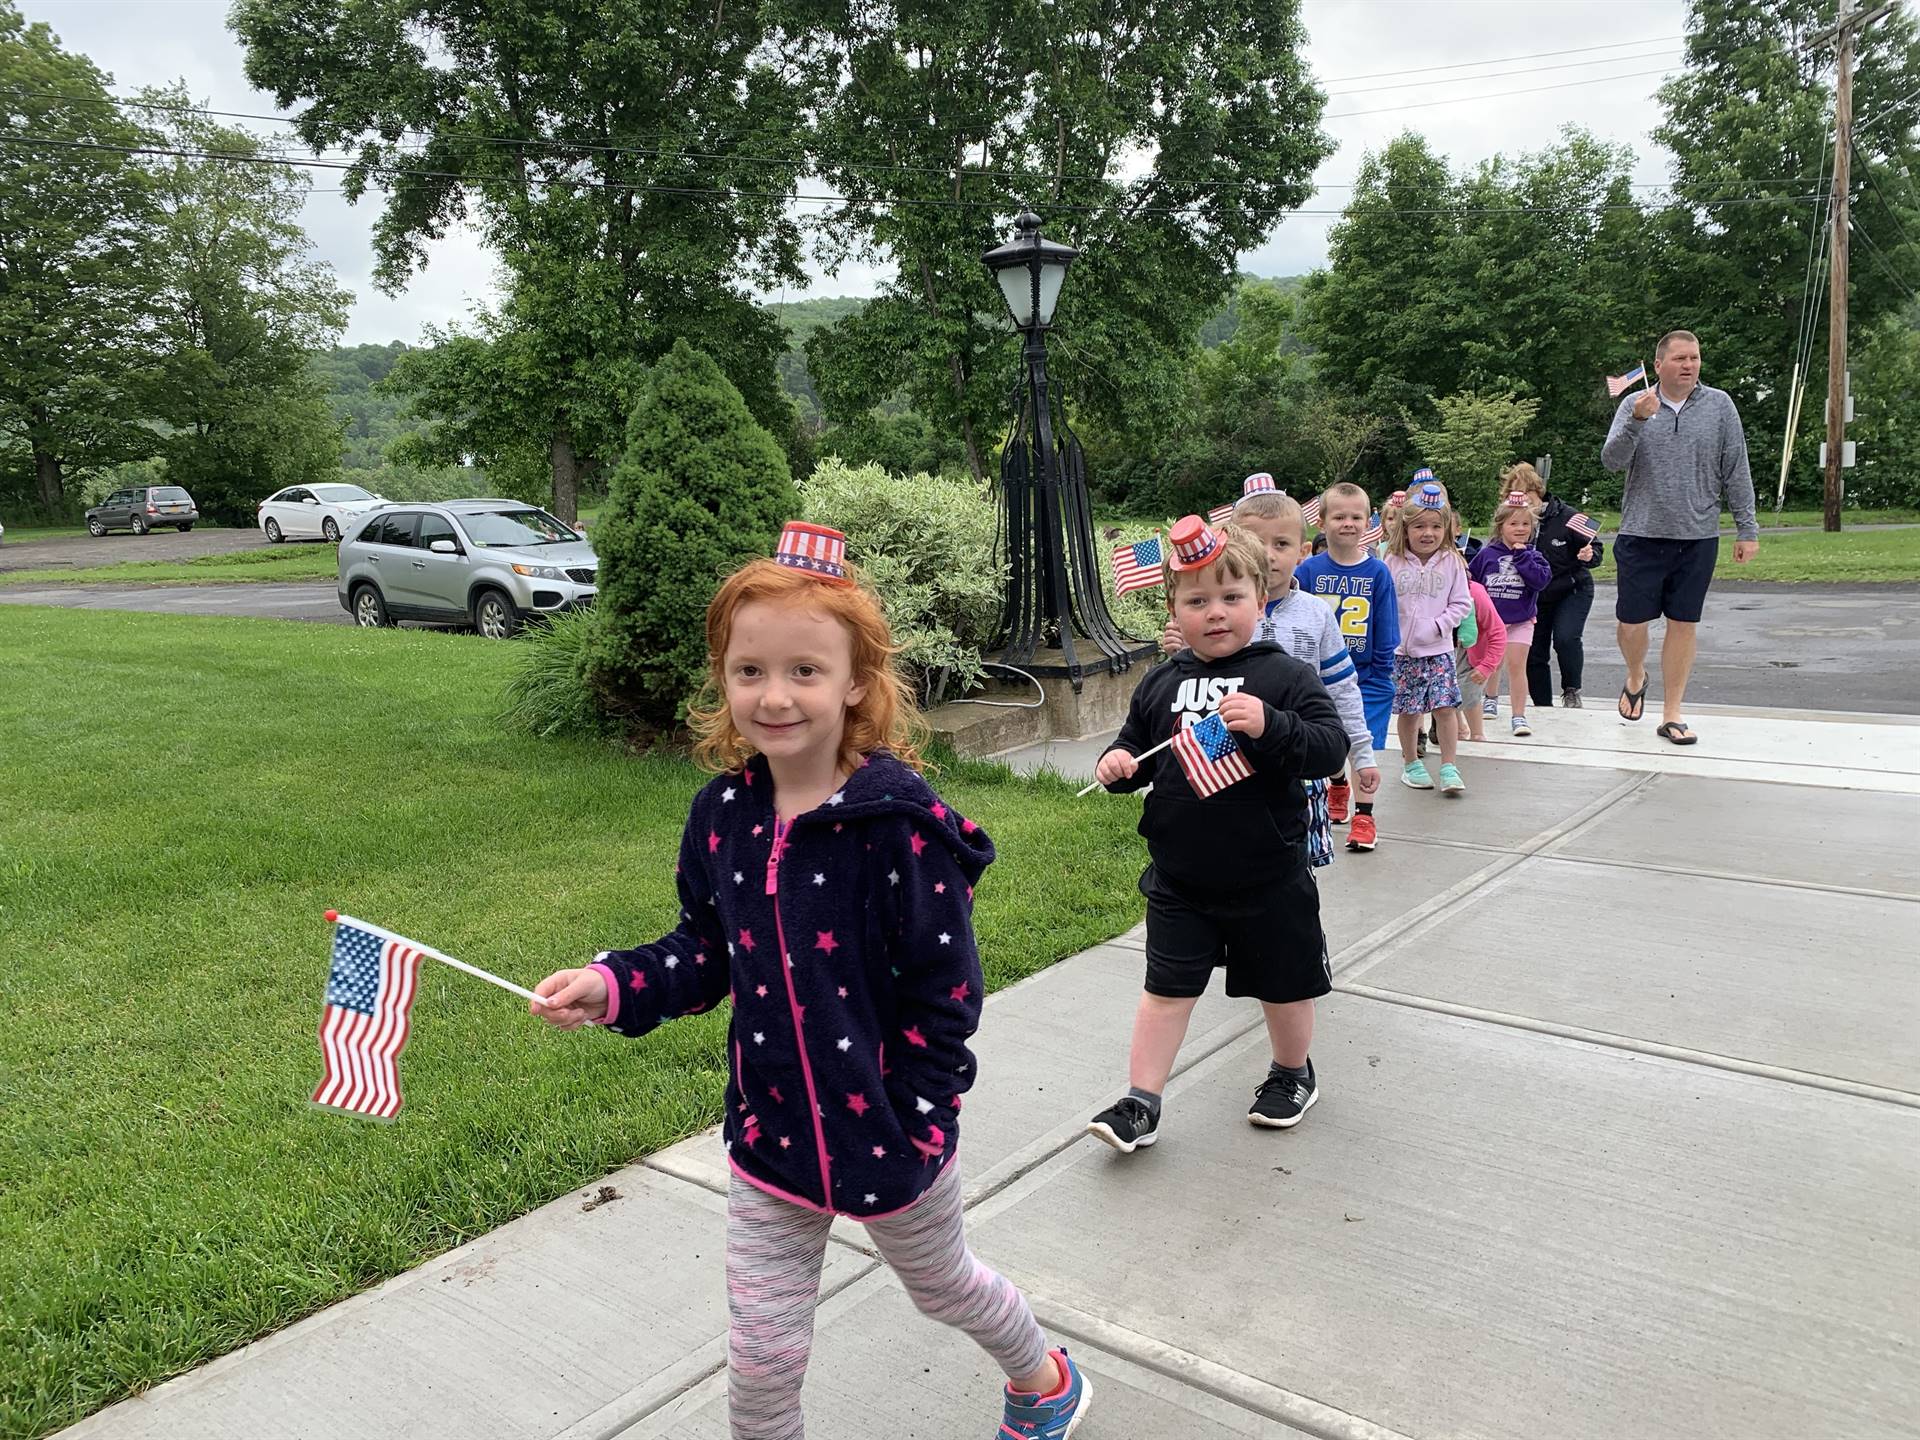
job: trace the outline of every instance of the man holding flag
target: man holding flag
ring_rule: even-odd
[[[1618,644],[1628,672],[1617,706],[1623,720],[1641,719],[1649,682],[1646,665],[1651,621],[1664,615],[1667,627],[1661,655],[1663,720],[1657,733],[1675,745],[1692,745],[1698,738],[1683,719],[1683,700],[1697,649],[1697,629],[1717,558],[1719,515],[1723,497],[1734,515],[1737,533],[1733,560],[1745,565],[1759,546],[1754,492],[1740,417],[1729,395],[1699,382],[1701,351],[1696,335],[1677,329],[1660,338],[1654,355],[1658,384],[1621,399],[1600,456],[1607,469],[1625,474],[1620,531],[1616,539]]]

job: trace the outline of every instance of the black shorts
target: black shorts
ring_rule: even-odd
[[[1141,877],[1140,890],[1147,900],[1147,966],[1145,988],[1149,994],[1172,998],[1198,997],[1205,992],[1215,968],[1226,968],[1225,994],[1279,1004],[1312,999],[1331,992],[1330,962],[1320,920],[1318,889],[1310,867],[1301,863],[1256,891],[1223,897],[1183,892],[1169,886],[1150,865]]]
[[[1619,534],[1614,545],[1617,574],[1616,619],[1623,624],[1645,624],[1664,615],[1668,620],[1698,624],[1717,561],[1718,539],[1710,538],[1693,540],[1658,538]]]

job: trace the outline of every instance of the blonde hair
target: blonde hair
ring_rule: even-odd
[[[1232,578],[1257,582],[1261,599],[1265,597],[1271,573],[1264,542],[1256,535],[1229,522],[1215,531],[1222,547],[1219,556],[1202,570],[1226,574]],[[1184,575],[1192,576],[1200,571],[1174,571],[1169,560],[1163,560],[1163,574],[1169,611],[1173,605],[1179,579]]]
[[[1536,500],[1544,500],[1546,493],[1546,485],[1532,464],[1522,461],[1507,466],[1500,473],[1500,493],[1502,497],[1516,490],[1524,491],[1534,496]]]
[[[880,601],[851,565],[846,568],[853,584],[823,582],[818,576],[762,558],[751,561],[724,580],[707,609],[708,673],[688,712],[688,723],[696,738],[692,756],[703,769],[716,773],[740,770],[756,752],[735,727],[726,695],[724,665],[735,617],[742,606],[762,602],[784,607],[801,606],[839,622],[849,632],[854,683],[866,687],[860,702],[848,708],[839,758],[844,768],[856,768],[865,756],[883,747],[909,766],[924,768],[919,743],[927,731],[911,692],[895,663],[900,648],[894,644]]]
[[[1506,521],[1514,516],[1525,512],[1536,534],[1541,510],[1533,501],[1525,500],[1517,504],[1504,497],[1495,510],[1492,519],[1493,538],[1505,543],[1503,532]]]
[[[1303,543],[1306,537],[1304,518],[1299,503],[1288,496],[1272,492],[1261,492],[1248,497],[1237,504],[1228,523],[1236,526],[1249,519],[1267,519],[1290,520],[1298,525]]]
[[[1464,565],[1457,543],[1459,534],[1458,519],[1444,486],[1440,486],[1442,509],[1432,510],[1408,502],[1393,509],[1398,518],[1392,523],[1383,522],[1387,553],[1403,559],[1408,555],[1406,532],[1411,521],[1431,515],[1441,519],[1443,530],[1441,551]]]
[[[1371,500],[1366,490],[1357,484],[1343,481],[1328,487],[1323,496],[1323,515],[1334,499],[1358,499],[1363,506],[1371,507]]]

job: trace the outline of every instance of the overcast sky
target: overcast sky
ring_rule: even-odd
[[[1339,211],[1366,150],[1380,147],[1403,129],[1420,130],[1455,166],[1543,145],[1565,124],[1574,123],[1639,150],[1638,181],[1657,183],[1667,178],[1667,158],[1647,138],[1658,112],[1650,96],[1681,53],[1685,0],[1304,0],[1310,66],[1330,95],[1326,128],[1339,145],[1315,177],[1322,188],[1305,211]],[[20,0],[28,19],[48,22],[67,49],[85,53],[108,74],[117,93],[183,78],[194,96],[216,108],[270,113],[273,101],[246,84],[241,48],[224,24],[229,0]],[[451,235],[432,249],[430,264],[399,297],[387,297],[372,286],[369,234],[379,201],[371,195],[355,208],[336,193],[315,193],[304,215],[318,254],[356,296],[345,340],[349,343],[418,339],[423,325],[461,320],[493,293],[493,265],[470,234]],[[1331,214],[1297,213],[1278,224],[1266,243],[1242,256],[1242,269],[1255,274],[1296,274],[1323,264]],[[882,274],[850,265],[833,277],[815,273],[812,289],[773,297],[872,294]],[[316,188],[338,183],[320,171]]]

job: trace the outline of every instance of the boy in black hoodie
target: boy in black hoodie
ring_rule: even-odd
[[[1330,971],[1306,842],[1303,780],[1337,772],[1349,746],[1337,711],[1315,669],[1252,637],[1262,613],[1268,578],[1266,553],[1258,538],[1229,526],[1217,533],[1191,515],[1174,525],[1164,574],[1169,610],[1188,648],[1146,675],[1134,693],[1126,723],[1096,769],[1096,779],[1117,794],[1152,786],[1140,824],[1151,859],[1139,882],[1147,903],[1147,974],[1133,1029],[1128,1093],[1089,1123],[1088,1132],[1126,1154],[1157,1141],[1162,1096],[1192,1012],[1214,969],[1225,966],[1227,994],[1261,1000],[1273,1048],[1273,1064],[1257,1090],[1248,1120],[1257,1125],[1290,1129],[1318,1098],[1309,1052],[1315,998],[1330,991]],[[1171,749],[1135,759],[1216,711],[1238,744],[1252,774],[1204,797],[1196,793]]]

